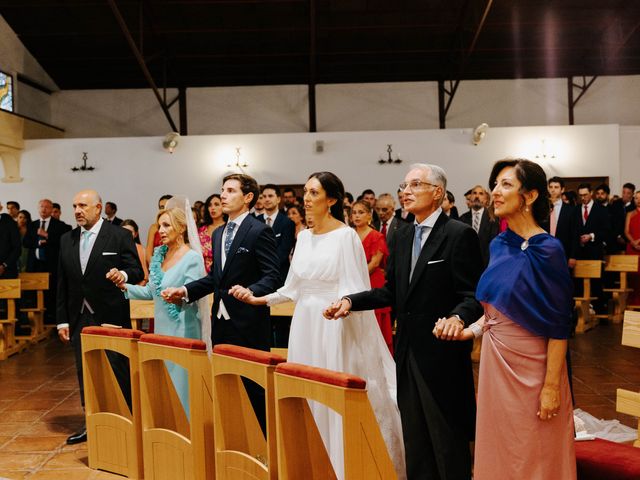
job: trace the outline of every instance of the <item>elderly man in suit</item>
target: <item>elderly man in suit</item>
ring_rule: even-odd
[[[86,326],[98,326],[104,323],[114,324],[126,328],[131,328],[129,304],[123,293],[114,284],[113,278],[118,284],[124,282],[137,283],[145,278],[132,236],[127,230],[112,225],[101,218],[102,200],[95,190],[84,190],[75,195],[73,202],[74,214],[78,226],[61,237],[57,292],[57,307],[58,333],[61,340],[72,345],[74,349],[81,401],[84,407],[84,391],[82,362],[81,331]],[[126,401],[130,405],[130,379],[127,358],[115,352],[108,352],[108,357]],[[86,428],[66,439],[68,444],[86,441]]]
[[[473,295],[482,270],[478,238],[472,228],[445,215],[440,206],[446,192],[446,174],[436,165],[417,164],[412,166],[401,187],[405,195],[405,208],[415,215],[414,227],[399,230],[390,255],[385,286],[345,297],[328,307],[324,313],[328,319],[347,316],[350,310],[358,311],[393,306],[397,315],[398,324],[396,354],[398,404],[401,416],[406,453],[408,479],[427,479],[468,480],[471,476],[470,442],[475,436],[475,408],[474,385],[470,356],[471,342],[462,342],[457,345],[447,342],[439,342],[430,334],[438,319],[444,318],[446,334],[452,338],[482,315],[482,308]]]
[[[375,226],[377,230],[385,235],[387,244],[391,247],[395,239],[396,233],[398,229],[408,225],[408,223],[395,217],[395,201],[392,195],[388,193],[384,193],[379,196],[376,205],[376,211],[378,214],[379,220],[379,224]]]
[[[489,246],[494,237],[499,233],[499,222],[491,217],[487,208],[489,195],[485,188],[480,185],[477,185],[471,189],[470,198],[470,210],[461,216],[459,220],[472,226],[478,235],[480,244],[483,265],[485,269],[489,262]]]
[[[265,306],[253,306],[236,299],[228,292],[236,285],[244,285],[256,296],[262,296],[273,292],[282,285],[279,269],[276,241],[273,229],[249,214],[259,195],[258,183],[252,177],[242,174],[232,174],[224,178],[221,195],[222,211],[229,216],[226,226],[215,230],[212,241],[214,256],[213,266],[207,276],[181,287],[165,289],[161,292],[166,301],[179,304],[184,301],[192,302],[209,294],[214,293],[214,302],[212,308],[212,340],[214,344],[227,343],[262,350],[270,350],[271,328],[269,318],[269,308]],[[254,384],[244,382],[261,427],[265,425],[264,391]]]

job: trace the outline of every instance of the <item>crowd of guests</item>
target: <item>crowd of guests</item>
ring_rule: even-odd
[[[259,183],[245,174],[225,176],[221,191],[191,205],[187,198],[162,195],[144,247],[136,221],[117,217],[118,207],[90,190],[79,192],[72,201],[78,229],[60,221],[60,205],[41,199],[36,220],[15,201],[7,202],[7,213],[0,216],[0,278],[15,278],[20,271],[49,272],[52,286],[47,293],[47,320],[57,325],[60,338],[74,347],[83,402],[79,333],[82,327],[106,322],[129,327],[127,299],[154,299],[156,333],[205,340],[267,350],[273,343],[268,306],[287,301],[297,303],[288,336],[289,360],[359,375],[368,381],[370,399],[399,478],[470,478],[469,441],[476,440],[474,478],[526,478],[575,478],[572,408],[566,357],[572,326],[572,284],[570,271],[580,259],[603,259],[605,254],[640,254],[640,194],[632,183],[625,183],[620,197],[610,197],[609,186],[580,184],[575,195],[565,191],[563,178],[548,178],[537,164],[526,160],[505,160],[495,163],[487,186],[475,185],[464,194],[468,210],[460,216],[443,170],[436,165],[414,164],[394,195],[366,189],[355,199],[331,172],[316,172],[307,179],[302,198],[293,189]],[[338,477],[342,478],[342,433],[335,414],[316,405],[312,409]],[[478,396],[475,400],[469,340],[483,335]],[[188,382],[183,370],[166,366],[188,416]],[[264,398],[260,389],[246,385],[259,422],[264,426]],[[109,357],[124,393],[127,388],[124,361],[115,354]],[[640,304],[640,276],[634,275],[629,303]],[[595,284],[596,309],[607,308],[601,285]],[[69,437],[69,444],[86,440],[86,430]],[[205,298],[214,293],[212,309]]]

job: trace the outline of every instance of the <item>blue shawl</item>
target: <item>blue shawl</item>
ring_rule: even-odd
[[[566,339],[570,336],[573,301],[573,286],[562,245],[557,239],[545,233],[534,235],[527,241],[512,231],[508,229],[493,240],[490,245],[490,263],[480,279],[477,287],[476,300],[490,304],[513,321],[536,335],[557,339]]]

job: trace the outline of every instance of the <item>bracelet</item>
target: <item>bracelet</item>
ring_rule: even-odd
[[[481,326],[476,322],[469,326],[469,328],[473,334],[474,338],[477,338],[482,336],[484,332],[483,330],[484,330],[482,326]]]

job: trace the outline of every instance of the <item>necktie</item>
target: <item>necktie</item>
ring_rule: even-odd
[[[479,216],[480,218],[479,212],[473,212],[472,228],[477,232],[475,233],[477,233],[479,229],[480,220]]]
[[[412,251],[411,267],[410,278],[411,279],[416,264],[421,252],[422,246],[422,239],[423,231],[429,227],[417,225],[415,227],[413,246]]]
[[[387,231],[387,222],[383,222],[381,228],[380,232],[386,237]]]
[[[45,251],[44,247],[38,247],[38,258],[41,262],[45,260]],[[46,222],[45,220],[41,220],[40,227],[40,229],[45,230],[46,228]],[[45,238],[41,236],[39,237],[41,240],[45,240]]]
[[[554,206],[551,212],[550,225],[550,234],[555,237],[556,235],[557,224],[558,218],[557,212],[557,208],[554,204]]]
[[[266,220],[266,222],[267,226],[272,227],[272,221],[271,217],[267,217]]]
[[[587,220],[589,215],[588,208],[588,206],[586,205],[584,205],[583,222],[584,223],[586,223]]]
[[[82,238],[81,247],[83,254],[87,251],[89,244],[89,240],[91,235],[91,231],[86,230],[82,232]]]
[[[233,222],[229,222],[227,226],[227,231],[224,245],[225,255],[227,255],[228,256],[233,239],[233,233],[236,226],[237,225]]]

